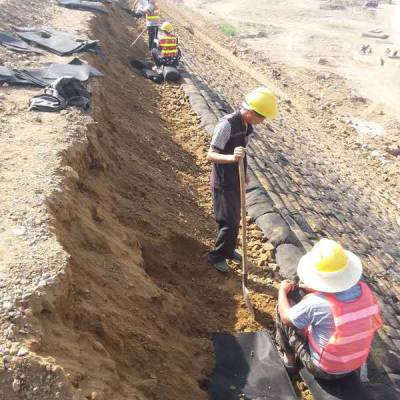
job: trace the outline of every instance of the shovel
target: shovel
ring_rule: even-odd
[[[147,26],[132,43],[131,42],[130,48],[132,48],[140,38],[140,36],[141,38],[146,31],[147,29]]]
[[[247,236],[246,213],[246,188],[245,177],[244,160],[240,158],[239,165],[240,188],[241,206],[241,213],[242,235],[242,249],[243,253],[242,260],[242,285],[244,301],[250,313],[252,318],[255,319],[254,310],[250,300],[249,292],[248,287],[248,271],[247,248]]]

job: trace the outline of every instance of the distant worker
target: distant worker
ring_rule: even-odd
[[[139,17],[142,15],[146,15],[146,23],[148,35],[148,45],[150,50],[152,50],[154,46],[154,41],[157,37],[160,20],[160,16],[158,2],[157,0],[139,0],[135,12],[135,16]]]
[[[383,67],[385,63],[385,61],[381,56],[380,58],[380,66]]]
[[[148,1],[146,0],[135,0],[132,5],[132,8],[131,15],[135,17],[136,18],[141,18],[145,16],[146,14],[146,10],[148,5]]]
[[[362,263],[358,256],[346,250],[337,242],[324,238],[314,245],[312,250],[300,259],[296,273],[300,279],[300,288],[307,293],[301,300],[295,298],[300,296],[294,281],[284,280],[280,286],[278,300],[278,311],[276,321],[276,337],[285,365],[289,371],[295,371],[296,361],[300,361],[314,376],[320,379],[331,380],[338,379],[360,368],[367,360],[375,334],[382,324],[379,307],[369,287],[360,280],[362,275]]]
[[[177,66],[179,62],[180,52],[178,46],[178,39],[176,35],[172,33],[174,28],[170,22],[164,22],[160,28],[160,33],[158,37],[154,42],[155,46],[152,50],[152,56],[155,63],[157,67],[164,65],[173,66]]]
[[[370,45],[369,44],[365,45],[366,44],[362,45],[360,50],[361,54],[371,54],[372,50]]]
[[[273,93],[266,88],[260,87],[247,95],[241,109],[222,118],[216,127],[207,156],[208,161],[213,162],[211,182],[214,212],[218,228],[218,235],[213,249],[208,256],[209,263],[220,272],[230,272],[226,259],[241,263],[242,256],[236,249],[237,240],[240,222],[240,186],[238,164],[239,160],[244,159],[247,168],[246,148],[250,136],[253,132],[253,126],[263,123],[266,118],[273,119],[277,114],[277,102]],[[246,175],[246,184],[249,179]]]
[[[370,0],[366,2],[365,1],[364,6],[366,8],[377,8],[379,5],[379,0]]]

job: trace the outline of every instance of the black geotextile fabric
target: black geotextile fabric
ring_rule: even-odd
[[[314,400],[373,400],[374,398],[368,389],[362,385],[358,373],[354,373],[344,378],[338,380],[330,381],[317,380],[306,368],[302,368],[300,375],[313,395]]]
[[[45,53],[42,50],[35,48],[29,45],[25,42],[17,38],[16,38],[9,33],[7,32],[1,32],[0,30],[0,43],[2,44],[9,49],[14,51],[21,52],[34,53],[41,54]]]
[[[161,83],[163,79],[162,75],[160,75],[157,71],[153,71],[152,69],[152,65],[150,62],[143,60],[133,59],[133,58],[129,60],[129,64],[134,68],[141,72],[144,77],[151,80],[156,83]]]
[[[97,40],[89,40],[83,39],[71,33],[60,31],[50,28],[40,28],[14,27],[19,37],[31,43],[33,43],[45,49],[58,55],[70,55],[77,52],[88,51],[97,53],[101,52]]]
[[[7,82],[11,80],[14,75],[13,71],[4,66],[0,66],[0,83]]]
[[[268,332],[258,332],[254,333],[242,333],[234,336],[224,333],[213,334],[213,338],[216,360],[215,368],[208,384],[208,390],[213,400],[286,400],[296,400],[297,398],[288,375]]]
[[[90,107],[90,101],[91,95],[82,83],[82,82],[75,78],[69,78],[63,77],[57,79],[51,86],[46,88],[42,94],[34,96],[30,101],[29,110],[36,110],[40,111],[53,112],[61,110],[69,106],[73,106],[80,107],[87,111]]]
[[[178,83],[181,79],[181,75],[179,71],[176,67],[169,66],[165,66],[158,68],[156,72],[152,68],[153,64],[147,61],[130,58],[128,63],[134,68],[140,71],[144,77],[153,81],[157,83],[161,83],[164,80],[168,82],[173,82]]]
[[[178,83],[181,79],[181,75],[177,68],[173,66],[164,66],[163,69],[163,76],[165,81],[167,82],[171,82]]]
[[[108,11],[104,5],[100,2],[94,1],[72,0],[57,0],[58,4],[67,8],[80,10],[85,11],[99,12],[100,13],[108,14]]]
[[[103,76],[103,74],[95,68],[87,64],[82,63],[79,59],[74,59],[69,64],[53,63],[44,64],[44,68],[38,69],[25,69],[21,70],[15,69],[12,70],[5,67],[0,67],[0,82],[5,82],[17,85],[31,85],[43,87],[49,86],[57,79],[63,77],[70,77],[75,78],[81,81],[85,81],[92,77]]]

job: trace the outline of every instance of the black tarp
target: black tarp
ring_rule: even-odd
[[[85,11],[99,12],[100,13],[108,14],[108,11],[104,5],[100,2],[94,1],[72,0],[57,0],[57,3],[62,6],[72,9],[75,9]]]
[[[215,368],[208,384],[208,389],[213,400],[296,400],[297,398],[287,373],[268,332],[264,331],[253,333],[241,333],[235,336],[224,333],[213,334],[213,340],[216,358]]]
[[[0,66],[0,83],[5,82],[7,82],[11,80],[14,75],[13,71],[4,66]]]
[[[19,52],[35,53],[40,54],[45,53],[41,50],[33,47],[29,45],[23,41],[17,38],[13,37],[10,33],[4,32],[0,32],[0,43],[1,43],[6,47],[11,50]]]
[[[87,81],[90,77],[103,76],[103,74],[95,68],[87,64],[81,63],[79,60],[75,59],[68,64],[54,63],[45,64],[44,68],[36,69],[14,69],[12,70],[5,67],[0,67],[0,82],[7,82],[11,84],[24,85],[31,85],[43,87],[49,86],[57,79],[63,77],[70,77],[75,78],[81,81]]]
[[[162,71],[163,77],[166,82],[171,82],[178,83],[181,79],[181,75],[177,68],[173,66],[163,66]]]
[[[45,49],[58,55],[70,55],[77,52],[88,51],[99,53],[98,41],[84,39],[71,33],[60,31],[50,28],[35,28],[15,27],[16,30],[19,37],[28,42],[33,43]]]

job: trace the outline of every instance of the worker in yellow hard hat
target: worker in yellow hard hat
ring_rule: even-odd
[[[362,264],[360,258],[351,252],[346,250],[337,242],[327,239],[323,239],[314,245],[313,249],[300,259],[297,269],[297,274],[300,281],[300,287],[307,295],[302,299],[294,281],[286,278],[280,285],[278,300],[278,311],[276,319],[276,341],[285,365],[291,371],[296,370],[296,361],[301,362],[316,378],[328,380],[338,379],[357,370],[366,362],[376,331],[382,324],[379,307],[368,285],[361,281],[362,273]]]
[[[160,30],[158,37],[154,42],[155,46],[151,52],[153,59],[157,67],[163,66],[177,66],[179,62],[180,54],[178,46],[178,40],[177,36],[173,32],[173,26],[170,22],[166,21],[161,25]]]
[[[214,247],[208,255],[208,262],[220,272],[230,272],[226,260],[231,260],[237,262],[241,262],[241,255],[236,249],[240,220],[240,189],[238,165],[239,159],[244,159],[246,167],[246,147],[253,130],[253,126],[260,124],[267,118],[272,120],[277,114],[277,103],[276,98],[270,90],[263,86],[251,92],[246,96],[241,108],[235,112],[222,118],[216,126],[208,152],[207,159],[213,163],[211,182],[214,211],[218,229],[218,235]]]

